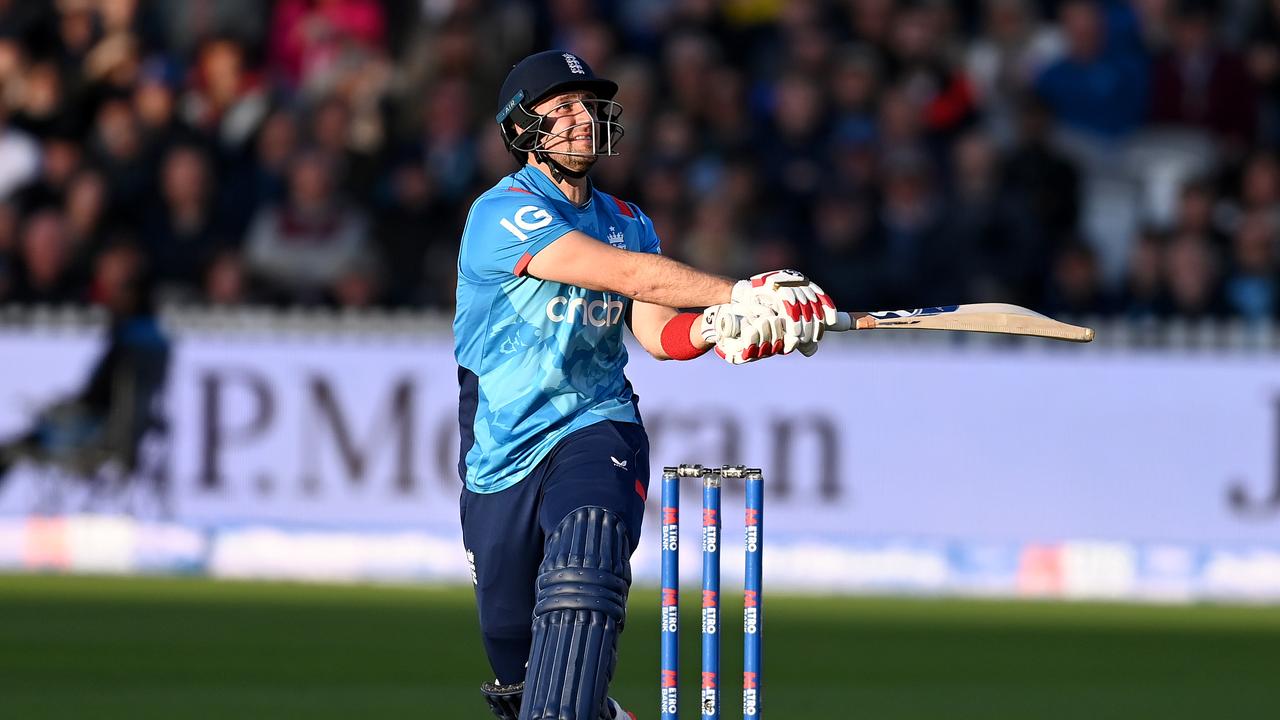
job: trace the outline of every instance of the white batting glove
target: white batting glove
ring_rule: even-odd
[[[732,293],[733,302],[741,304],[762,304],[771,308],[784,317],[785,325],[783,355],[797,349],[807,356],[815,353],[827,325],[834,325],[837,318],[835,303],[820,287],[810,281],[802,274],[793,270],[778,270],[759,274],[735,284]]]
[[[701,323],[701,333],[704,340],[713,343],[716,354],[730,364],[743,364],[781,353],[784,343],[785,319],[772,309],[760,303],[748,305],[729,303],[710,307],[704,310]],[[734,325],[738,331],[735,337],[720,337],[718,330],[725,314],[733,315],[736,319]]]

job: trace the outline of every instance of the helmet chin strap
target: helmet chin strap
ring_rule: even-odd
[[[561,182],[566,177],[574,179],[581,179],[587,174],[587,170],[579,171],[574,171],[567,168],[557,161],[552,158],[550,154],[541,149],[534,151],[534,157],[539,161],[544,163],[550,168],[553,179],[557,182]]]

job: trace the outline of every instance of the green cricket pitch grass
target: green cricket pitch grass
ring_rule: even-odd
[[[0,717],[27,720],[50,718],[359,718],[487,718],[477,686],[490,675],[481,651],[470,588],[338,586],[215,582],[195,579],[0,576]],[[765,714],[772,720],[822,718],[981,718],[1274,718],[1279,697],[1280,608],[815,597],[768,595],[765,631]],[[643,720],[657,720],[658,645],[656,588],[635,589],[613,694]],[[741,602],[725,588],[722,711],[726,719],[740,716]],[[686,592],[682,631],[682,715],[697,718],[698,628],[695,592]]]

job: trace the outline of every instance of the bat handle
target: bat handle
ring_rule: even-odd
[[[721,313],[717,319],[717,333],[721,338],[734,339],[740,337],[741,327],[741,317],[732,313]],[[828,331],[842,332],[850,330],[855,326],[855,320],[849,312],[838,311],[836,323],[828,327]]]

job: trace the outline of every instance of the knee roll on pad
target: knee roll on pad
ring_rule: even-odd
[[[524,682],[505,685],[486,682],[481,685],[481,691],[494,715],[501,720],[518,720],[524,688]]]
[[[616,661],[617,640],[625,621],[625,604],[631,582],[629,538],[626,523],[616,512],[600,507],[582,507],[567,515],[547,540],[537,582],[530,658],[525,682],[526,694],[519,720],[595,720],[601,716]]]

